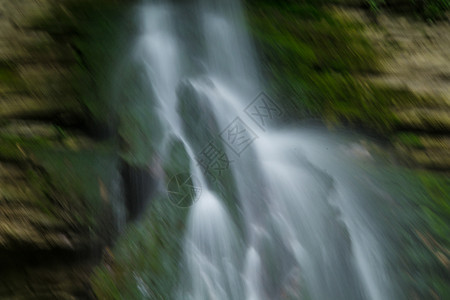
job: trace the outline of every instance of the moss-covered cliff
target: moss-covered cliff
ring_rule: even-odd
[[[248,8],[249,25],[254,35],[265,75],[269,78],[269,89],[289,107],[294,119],[311,117],[320,118],[330,124],[341,124],[371,132],[390,141],[398,154],[399,159],[410,166],[448,171],[450,167],[449,149],[450,119],[448,68],[448,55],[449,41],[445,32],[449,32],[450,24],[445,21],[430,25],[413,17],[385,12],[378,12],[376,24],[370,16],[370,11],[340,6],[331,6],[332,1],[325,1],[321,4],[308,1],[276,3],[265,1],[250,4]]]
[[[0,299],[69,299],[90,297],[88,280],[93,264],[100,256],[103,247],[111,242],[119,230],[123,202],[121,188],[121,167],[114,134],[100,129],[113,127],[109,122],[112,118],[100,118],[95,108],[103,107],[103,116],[107,110],[103,96],[99,96],[106,81],[106,69],[114,52],[104,52],[108,44],[114,43],[115,29],[128,6],[116,1],[3,1],[0,5],[0,279]]]

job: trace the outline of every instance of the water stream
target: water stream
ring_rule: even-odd
[[[197,0],[193,1],[150,1],[140,6],[138,16],[142,28],[131,59],[142,68],[141,78],[148,87],[147,97],[156,113],[148,118],[160,123],[162,135],[158,143],[157,153],[169,153],[175,144],[180,146],[188,158],[187,180],[194,189],[190,201],[186,233],[183,242],[183,261],[180,268],[180,285],[175,293],[179,300],[221,299],[225,300],[322,299],[396,299],[391,278],[386,270],[386,256],[381,233],[371,215],[369,200],[381,196],[365,177],[360,176],[354,154],[341,147],[340,141],[331,139],[319,130],[294,128],[290,125],[283,125],[284,110],[276,105],[276,101],[264,94],[264,82],[259,78],[251,43],[246,32],[240,0]],[[170,160],[169,155],[160,154],[162,162]]]

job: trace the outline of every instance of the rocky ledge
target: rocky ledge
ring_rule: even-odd
[[[51,33],[35,25],[34,21],[45,16],[51,16],[54,6],[63,7],[67,1],[47,0],[5,0],[0,3],[0,279],[0,299],[90,299],[88,280],[93,263],[100,258],[102,247],[108,243],[115,229],[114,202],[120,195],[119,173],[117,158],[108,142],[92,138],[86,131],[86,109],[81,103],[71,81],[74,77],[73,70],[77,62],[77,54],[64,36],[72,34],[63,27],[57,28],[58,34]]]
[[[447,20],[431,24],[409,17],[384,13],[378,15],[376,24],[371,23],[360,10],[346,10],[347,15],[359,21],[365,25],[364,33],[373,47],[377,50],[380,56],[380,71],[376,74],[366,75],[361,79],[383,87],[411,91],[419,100],[396,106],[391,108],[395,119],[395,133],[392,139],[393,145],[401,160],[410,166],[448,172],[450,168],[450,64],[449,56],[450,42],[450,24]]]

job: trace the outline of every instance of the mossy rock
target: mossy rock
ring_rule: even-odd
[[[142,222],[130,225],[116,245],[114,251],[109,250],[105,252],[103,265],[97,268],[92,278],[93,289],[97,297],[103,299],[141,299],[147,297],[153,299],[174,299],[178,278],[179,266],[182,252],[181,248],[186,216],[187,211],[176,207],[165,197],[157,197],[149,208],[146,217]]]

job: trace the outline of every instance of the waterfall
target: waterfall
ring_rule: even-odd
[[[382,245],[382,237],[367,208],[368,200],[378,196],[358,174],[358,166],[338,142],[319,130],[309,130],[283,125],[284,110],[264,92],[263,80],[259,76],[251,42],[245,30],[243,11],[239,0],[196,0],[192,1],[149,1],[140,6],[138,14],[141,29],[132,56],[132,62],[140,67],[140,77],[146,87],[145,98],[151,105],[153,112],[147,119],[160,125],[161,137],[155,139],[155,151],[168,169],[166,176],[168,194],[180,208],[189,210],[183,245],[184,256],[180,266],[180,285],[175,293],[179,300],[204,300],[342,299],[396,299],[385,265],[386,254]],[[186,164],[178,164],[172,153],[182,153]]]

